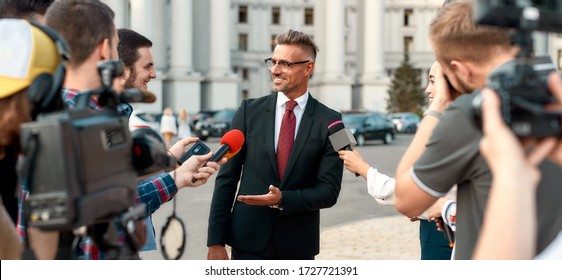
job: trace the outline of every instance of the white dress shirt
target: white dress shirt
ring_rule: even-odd
[[[286,97],[284,93],[278,91],[277,98],[275,116],[275,138],[274,136],[275,151],[277,151],[278,140],[280,132],[281,125],[284,113],[285,113],[286,102],[290,100],[290,99]],[[309,95],[308,90],[306,93],[299,97],[294,100],[298,103],[293,110],[296,119],[295,132],[295,139],[297,134],[302,118],[303,113],[307,103]]]

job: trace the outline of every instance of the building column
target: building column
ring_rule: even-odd
[[[177,112],[182,109],[186,109],[189,113],[194,113],[201,110],[201,82],[203,78],[200,73],[196,72],[193,67],[193,0],[171,0],[170,4],[171,20],[171,26],[170,39],[171,43],[170,50],[170,70],[163,87],[166,94],[164,100],[164,106],[173,108]]]
[[[270,73],[266,68],[264,61],[265,58],[271,57],[272,53],[269,42],[270,42],[272,33],[271,34],[269,28],[271,25],[271,6],[263,3],[255,3],[250,5],[249,44],[249,51],[254,54],[254,58],[247,60],[243,64],[248,65],[249,73],[249,81],[242,81],[242,90],[249,90],[248,98],[256,98],[266,95],[271,92],[272,87],[271,82]]]
[[[316,72],[311,81],[312,94],[317,97],[324,104],[333,109],[338,111],[351,109],[352,102],[351,97],[351,91],[352,79],[345,74],[345,65],[344,8],[343,0],[315,1],[315,40],[319,47],[321,55],[317,56]]]
[[[128,26],[129,19],[128,14],[128,1],[120,0],[104,0],[103,2],[107,4],[114,12],[115,14],[115,18],[114,23],[115,21],[116,28],[123,28]]]
[[[238,77],[231,69],[230,40],[232,28],[230,18],[230,0],[210,0],[210,15],[209,19],[210,31],[210,66],[203,85],[203,107],[209,109],[219,109],[237,107],[239,104]]]
[[[150,39],[153,43],[151,51],[154,61],[154,66],[157,78],[150,81],[147,88],[156,95],[156,102],[149,104],[135,104],[134,107],[153,112],[161,112],[164,106],[163,82],[166,78],[165,76],[168,63],[166,56],[167,43],[165,40],[166,36],[164,19],[168,18],[165,14],[166,0],[130,0],[131,10],[131,29]]]
[[[359,35],[362,39],[359,44],[358,58],[364,58],[357,62],[358,68],[358,75],[357,79],[358,85],[357,89],[360,102],[353,102],[360,105],[360,109],[375,111],[386,112],[387,102],[387,90],[390,81],[386,75],[384,65],[384,49],[382,44],[384,32],[384,1],[359,0],[359,32],[363,35]]]

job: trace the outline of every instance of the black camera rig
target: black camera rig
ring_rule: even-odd
[[[137,177],[145,170],[160,170],[169,167],[165,148],[154,135],[137,133],[132,137],[128,124],[128,116],[119,110],[120,106],[143,99],[141,91],[131,89],[118,95],[111,87],[114,79],[123,73],[121,61],[107,61],[99,63],[98,68],[102,83],[102,88],[79,93],[75,108],[68,108],[55,112],[40,114],[36,121],[27,123],[21,125],[21,138],[24,156],[21,180],[23,184],[29,187],[30,194],[24,205],[24,212],[28,227],[36,227],[43,230],[71,231],[79,227],[86,226],[94,228],[92,237],[101,249],[111,247],[100,244],[105,234],[106,225],[117,221],[126,232],[128,243],[138,243],[134,235],[136,231],[131,222],[145,218],[145,204],[135,204],[137,192]],[[87,105],[92,96],[96,96],[102,111],[91,110]],[[131,244],[129,252],[135,252],[144,244]]]
[[[562,5],[561,1],[545,0],[541,1],[489,0],[479,0],[474,2],[474,23],[510,28],[513,30],[512,39],[513,43],[518,45],[520,49],[517,58],[502,65],[490,74],[487,81],[487,87],[494,89],[501,99],[501,110],[503,118],[517,136],[522,137],[534,137],[539,138],[560,135],[560,112],[545,111],[544,106],[557,102],[548,89],[547,82],[548,75],[552,72],[557,70],[548,56],[540,57],[534,57],[532,32],[539,31],[562,32]],[[481,99],[478,95],[474,100],[474,113],[476,121],[481,125]]]

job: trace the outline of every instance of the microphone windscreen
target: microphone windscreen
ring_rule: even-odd
[[[334,116],[330,118],[329,121],[330,124],[328,125],[329,135],[331,135],[345,128],[345,127],[341,119],[336,116]]]
[[[134,103],[138,102],[147,103],[152,103],[156,101],[156,97],[153,93],[143,89],[131,88],[123,91],[119,96],[121,102],[124,103]]]
[[[237,154],[240,150],[241,149],[245,139],[244,134],[239,130],[237,129],[233,129],[229,131],[221,138],[220,143],[221,145],[224,144],[229,146],[229,153],[226,154],[225,157],[230,158]]]
[[[154,103],[156,101],[156,97],[155,94],[147,90],[141,89],[140,90],[143,95],[142,103]]]

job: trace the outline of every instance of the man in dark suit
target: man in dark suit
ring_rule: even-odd
[[[224,244],[232,246],[232,259],[313,259],[319,252],[319,230],[320,209],[331,207],[336,203],[341,187],[343,165],[328,139],[328,121],[334,117],[341,117],[339,113],[318,102],[308,91],[308,82],[314,70],[317,47],[309,36],[299,31],[290,30],[277,35],[273,56],[265,61],[272,78],[274,94],[255,99],[243,101],[232,121],[232,128],[241,130],[246,138],[241,151],[222,167],[217,177],[210,212],[208,234],[208,259],[229,259]]]

